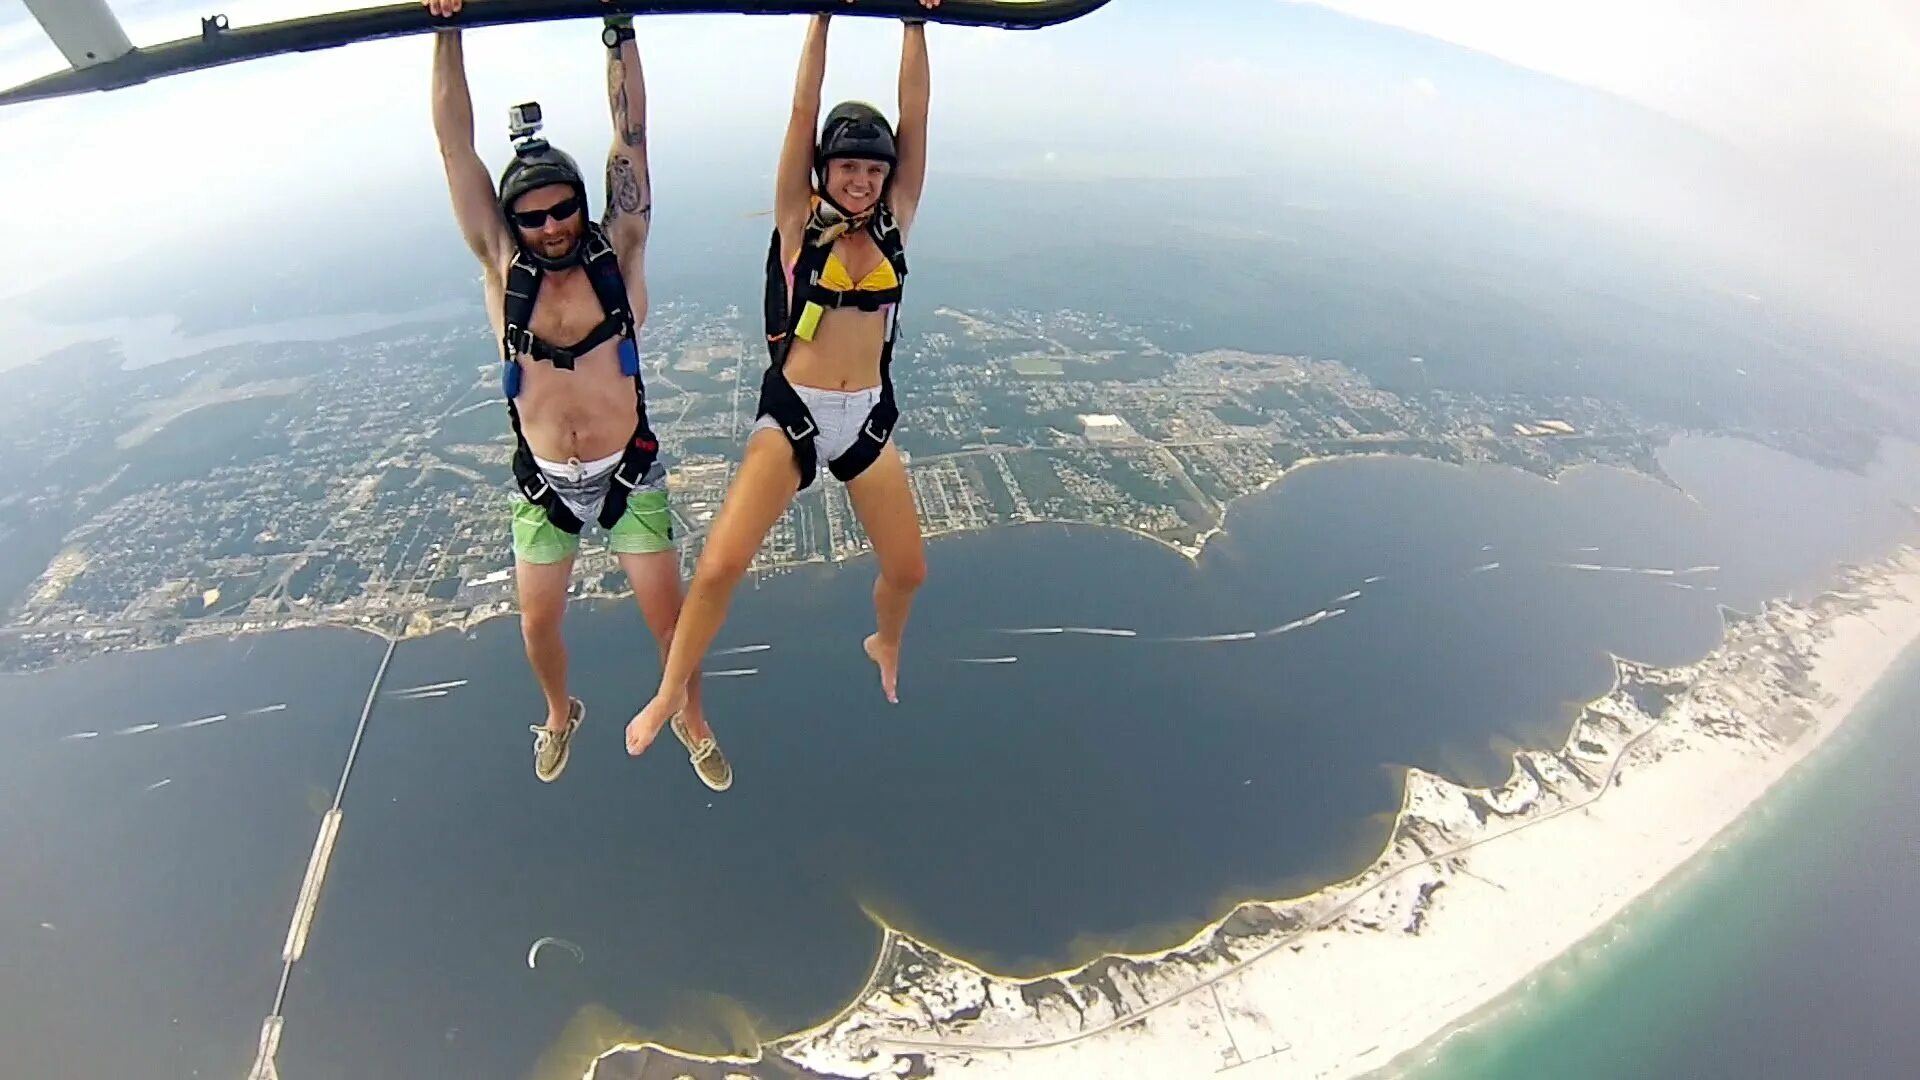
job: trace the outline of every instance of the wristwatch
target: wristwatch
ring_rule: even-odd
[[[635,40],[635,33],[630,16],[616,18],[610,17],[604,21],[602,36],[603,43],[610,49],[618,49],[621,42]]]

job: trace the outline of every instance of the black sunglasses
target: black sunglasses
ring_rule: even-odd
[[[523,228],[536,229],[544,226],[550,217],[557,221],[564,221],[579,212],[581,208],[581,200],[576,196],[572,196],[548,208],[522,211],[514,211],[510,215],[515,224]]]

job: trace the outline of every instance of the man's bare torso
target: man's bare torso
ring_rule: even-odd
[[[621,372],[619,358],[620,337],[613,337],[577,359],[572,370],[557,369],[550,362],[523,357],[520,393],[515,400],[525,441],[536,456],[551,461],[593,461],[621,451],[634,431],[638,416],[633,378]],[[562,348],[583,338],[599,324],[604,314],[584,267],[562,273],[544,273],[529,328],[536,337]],[[503,303],[506,266],[502,265],[486,275],[485,292],[496,343],[504,336]]]

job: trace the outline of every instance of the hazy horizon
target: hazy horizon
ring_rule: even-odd
[[[1771,8],[1740,16],[1716,0],[1699,0],[1665,16],[1632,4],[1609,22],[1599,6],[1524,21],[1495,0],[1464,4],[1454,18],[1390,0],[1334,0],[1325,7],[1277,0],[1214,0],[1173,9],[1121,0],[1073,24],[1036,32],[933,27],[934,127],[929,192],[968,175],[1018,185],[1048,178],[1072,180],[1233,178],[1281,183],[1303,175],[1448,199],[1465,194],[1578,216],[1779,282],[1772,296],[1836,316],[1884,342],[1920,342],[1920,317],[1889,301],[1920,287],[1920,258],[1887,242],[1914,213],[1912,195],[1894,179],[1910,145],[1889,136],[1879,173],[1855,167],[1872,156],[1860,133],[1900,129],[1906,113],[1836,112],[1837,104],[1897,90],[1900,64],[1860,62],[1849,72],[1813,41],[1794,80],[1745,87],[1753,113],[1816,101],[1840,123],[1735,123],[1721,95],[1688,91],[1685,70],[1658,81],[1624,44],[1644,22],[1652,52],[1734,79],[1806,18]],[[47,150],[0,178],[0,197],[20,206],[87,205],[87,214],[32,217],[15,226],[40,269],[29,288],[99,266],[103,249],[146,260],[175,248],[282,241],[273,224],[291,213],[349,214],[357,205],[447,215],[427,104],[431,36],[416,36],[241,64],[122,90],[0,110],[0,139]],[[653,165],[664,219],[695,190],[770,182],[804,20],[797,17],[651,16],[639,21],[649,86]],[[547,106],[550,135],[591,169],[607,131],[603,58],[592,24],[573,21],[470,31],[466,36],[479,153],[495,169],[506,161],[505,107],[533,97]],[[835,22],[826,94],[892,105],[898,31],[886,20],[852,16]],[[19,8],[0,16],[0,76],[12,83],[62,66],[58,53]],[[190,34],[201,10],[167,0],[115,4],[136,43]],[[235,24],[343,7],[311,0],[241,0],[226,7]],[[1885,5],[1865,4],[1897,30],[1920,28]],[[1568,51],[1575,30],[1596,35],[1586,53]],[[1658,28],[1657,18],[1691,22],[1693,36]]]

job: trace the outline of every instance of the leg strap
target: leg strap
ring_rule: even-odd
[[[523,440],[516,450],[512,463],[516,484],[528,501],[541,508],[555,526],[570,534],[579,535],[583,524],[561,499],[535,461]]]
[[[881,454],[898,419],[898,411],[892,395],[890,382],[882,386],[881,396],[862,423],[861,431],[847,451],[828,463],[829,471],[843,483],[849,482],[866,470]]]
[[[634,433],[630,438],[620,462],[615,466],[607,494],[600,509],[598,520],[604,529],[611,530],[625,513],[630,496],[646,479],[658,460],[658,444],[646,422],[643,413]]]
[[[757,412],[757,416],[771,416],[778,424],[790,443],[800,475],[799,490],[804,490],[813,482],[816,472],[815,437],[819,429],[805,403],[777,367],[769,367],[763,377]]]

